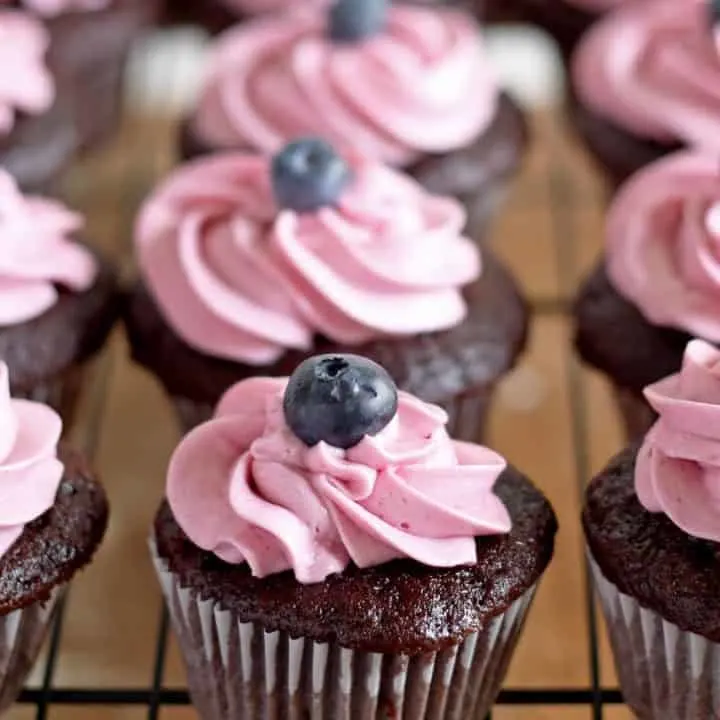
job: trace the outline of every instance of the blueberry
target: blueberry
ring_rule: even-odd
[[[710,22],[713,28],[720,25],[720,0],[709,0],[708,5],[708,9],[710,18]]]
[[[391,377],[381,366],[366,358],[351,354],[339,355],[328,354],[312,357],[301,363],[290,378],[284,396],[283,405],[286,422],[298,438],[311,447],[322,441],[334,447],[347,449],[356,445],[367,435],[377,435],[396,415],[398,400],[397,389]]]
[[[303,138],[287,144],[272,160],[272,185],[276,201],[280,207],[300,212],[311,212],[321,208],[335,205],[352,177],[350,169],[345,162],[326,141],[316,138]]]
[[[336,42],[357,42],[378,34],[384,30],[386,24],[390,0],[336,0],[329,10],[329,17],[328,30],[331,39]]]

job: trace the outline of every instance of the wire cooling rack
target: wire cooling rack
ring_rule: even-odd
[[[172,119],[133,118],[129,121],[117,146],[103,156],[85,161],[68,178],[67,194],[72,203],[98,213],[98,193],[110,194],[111,202],[103,201],[99,228],[111,217],[114,230],[102,243],[127,270],[131,267],[130,243],[132,218],[139,202],[156,179],[172,164]],[[25,690],[19,698],[19,707],[39,720],[54,717],[55,709],[67,706],[92,709],[87,717],[105,718],[110,706],[136,708],[134,716],[156,720],[173,708],[190,705],[187,689],[165,683],[170,630],[167,613],[158,601],[157,616],[154,661],[146,683],[123,687],[99,687],[71,686],[56,682],[63,649],[65,612],[73,597],[70,593],[59,607],[48,642],[47,650],[38,684]],[[581,160],[567,150],[568,137],[561,128],[559,114],[551,113],[537,117],[537,142],[544,144],[543,161],[532,164],[528,195],[547,205],[552,260],[556,269],[559,292],[531,294],[530,301],[538,321],[567,319],[572,291],[584,260],[575,239],[578,231],[578,214],[583,212],[575,164]],[[526,706],[529,712],[521,717],[537,718],[529,708],[574,707],[597,720],[605,718],[609,707],[623,704],[619,690],[602,684],[600,635],[587,567],[583,567],[586,602],[576,612],[585,614],[589,681],[585,686],[507,687],[498,698],[497,707]],[[562,384],[570,406],[574,472],[578,502],[591,471],[588,418],[589,403],[587,383],[568,342],[562,351]],[[118,353],[109,353],[99,365],[85,409],[85,417],[78,440],[92,458],[97,456],[103,430],[108,383],[118,362],[127,362],[122,348],[122,361]],[[532,221],[521,231],[536,232]],[[530,625],[538,619],[531,614]]]

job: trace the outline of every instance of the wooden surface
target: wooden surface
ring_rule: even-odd
[[[533,303],[540,306],[525,361],[500,387],[491,425],[491,444],[532,477],[550,497],[561,520],[556,557],[546,577],[506,684],[510,687],[587,687],[590,678],[582,543],[578,519],[580,475],[599,468],[619,446],[620,436],[614,410],[602,381],[578,369],[569,346],[572,329],[563,308],[574,292],[578,280],[596,260],[601,242],[602,189],[578,150],[572,145],[559,118],[546,114],[535,119],[535,143],[524,173],[498,223],[493,245],[511,267]],[[147,687],[151,680],[160,597],[146,549],[147,530],[163,491],[165,463],[177,438],[175,423],[155,380],[129,363],[123,335],[117,331],[87,399],[87,417],[91,419],[75,438],[93,453],[112,500],[112,519],[109,534],[94,564],[73,584],[55,679],[56,686]],[[173,133],[172,122],[129,120],[118,143],[101,157],[86,161],[67,181],[67,198],[88,213],[90,235],[131,273],[131,232],[133,211],[155,179],[171,165]],[[139,720],[148,714],[141,708],[54,707],[48,717],[58,720]],[[498,720],[578,720],[592,717],[588,708],[502,707],[493,716]],[[184,684],[182,665],[172,644],[164,683],[174,687]],[[602,677],[605,685],[614,685],[612,663],[603,638]],[[187,720],[196,716],[190,709],[164,709],[163,720]],[[9,720],[29,720],[37,715],[29,706],[10,711]],[[611,708],[604,715],[610,720],[630,718],[625,708]],[[588,469],[575,452],[578,447],[586,449]]]

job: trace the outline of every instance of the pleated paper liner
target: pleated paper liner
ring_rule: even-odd
[[[462,440],[470,442],[480,442],[483,438],[495,384],[489,384],[458,395],[445,402],[436,403],[448,413],[447,431],[453,439]],[[173,396],[172,401],[181,431],[185,434],[197,426],[211,419],[215,408],[209,403],[196,402],[190,399],[178,396]]]
[[[720,646],[698,635],[684,631],[623,593],[605,578],[598,566],[591,558],[593,576],[605,616],[620,683],[626,702],[641,720],[716,720],[720,715]]]
[[[482,631],[468,636],[457,645],[439,652],[413,656],[359,652],[330,643],[318,643],[280,631],[266,632],[261,625],[243,622],[211,600],[204,600],[182,584],[157,554],[154,541],[150,541],[153,558],[188,672],[188,682],[193,703],[202,720],[379,720],[387,718],[402,720],[484,720],[498,693],[536,590],[533,586],[504,613],[492,619]]]
[[[22,690],[26,679],[36,661],[50,626],[58,602],[64,590],[64,586],[60,586],[53,591],[47,602],[37,602],[0,617],[0,714],[12,705]]]

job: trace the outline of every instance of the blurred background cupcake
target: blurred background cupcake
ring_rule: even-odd
[[[445,429],[446,413],[397,390],[383,368],[357,356],[328,355],[309,359],[288,379],[255,378],[238,384],[224,397],[213,420],[196,429],[181,442],[169,465],[166,499],[155,518],[152,543],[156,567],[186,663],[192,698],[202,720],[309,716],[348,717],[365,720],[397,715],[432,720],[485,717],[496,697],[540,579],[552,556],[557,521],[542,494],[497,454],[481,446],[451,441]]]
[[[21,692],[25,680],[39,654],[59,600],[72,577],[90,562],[105,533],[108,511],[104,492],[83,457],[59,444],[63,422],[53,410],[41,404],[10,398],[8,367],[0,361],[0,468],[3,505],[0,511],[0,688],[0,712],[7,710]]]
[[[156,375],[174,401],[186,429],[208,418],[221,395],[235,382],[254,375],[287,376],[302,359],[317,352],[359,352],[383,364],[401,388],[446,408],[454,436],[465,439],[480,438],[495,384],[513,366],[525,346],[528,311],[516,285],[500,263],[463,235],[466,214],[455,199],[433,196],[412,179],[374,161],[354,156],[345,161],[324,141],[309,139],[289,144],[272,160],[260,155],[225,153],[195,161],[175,170],[147,201],[137,223],[135,242],[141,277],[127,302],[126,325],[134,358]]]
[[[59,83],[63,86],[71,99],[78,144],[83,150],[109,138],[118,127],[121,119],[124,82],[124,73],[132,44],[147,26],[157,18],[160,0],[0,0],[0,4],[21,7],[45,21],[50,38],[49,60]]]
[[[51,69],[47,55],[50,39],[46,28],[41,22],[27,13],[15,10],[0,9],[0,63],[5,70],[0,74],[0,167],[11,173],[24,190],[45,191],[50,189],[75,152],[78,143],[70,99],[58,86],[55,71]]]
[[[116,274],[110,265],[80,241],[83,219],[58,201],[22,194],[10,175],[0,169],[0,358],[9,368],[12,396],[27,398],[49,404],[61,414],[67,426],[71,425],[87,364],[103,345],[120,311],[120,294]]]
[[[500,88],[482,45],[479,26],[469,14],[456,9],[395,4],[380,0],[358,5],[352,0],[342,0],[328,9],[319,6],[278,14],[240,26],[219,37],[210,53],[206,75],[196,105],[181,129],[180,152],[183,159],[227,149],[274,154],[288,141],[307,135],[321,136],[342,149],[356,150],[406,171],[432,192],[459,198],[467,207],[470,236],[482,240],[487,236],[487,228],[523,158],[527,140],[526,124],[519,108]]]
[[[720,599],[720,520],[717,483],[720,434],[720,353],[708,343],[694,341],[688,345],[680,372],[647,388],[647,397],[660,417],[640,446],[621,453],[589,486],[582,517],[596,583],[606,620],[624,699],[638,718],[716,718],[720,679],[716,671],[720,648],[720,634],[717,621]]]
[[[694,151],[674,154],[647,167],[622,187],[609,209],[606,224],[606,255],[581,287],[575,306],[576,326],[576,347],[584,360],[607,376],[612,383],[630,438],[641,437],[654,420],[654,414],[643,397],[645,387],[679,370],[685,345],[693,335],[720,344],[720,268],[717,248],[720,241],[720,177],[717,154]]]
[[[653,2],[630,2],[597,23],[581,42],[573,59],[571,118],[591,155],[614,188],[642,167],[681,147],[700,146],[720,155],[720,64],[715,29],[718,19],[709,0],[657,0]]]

